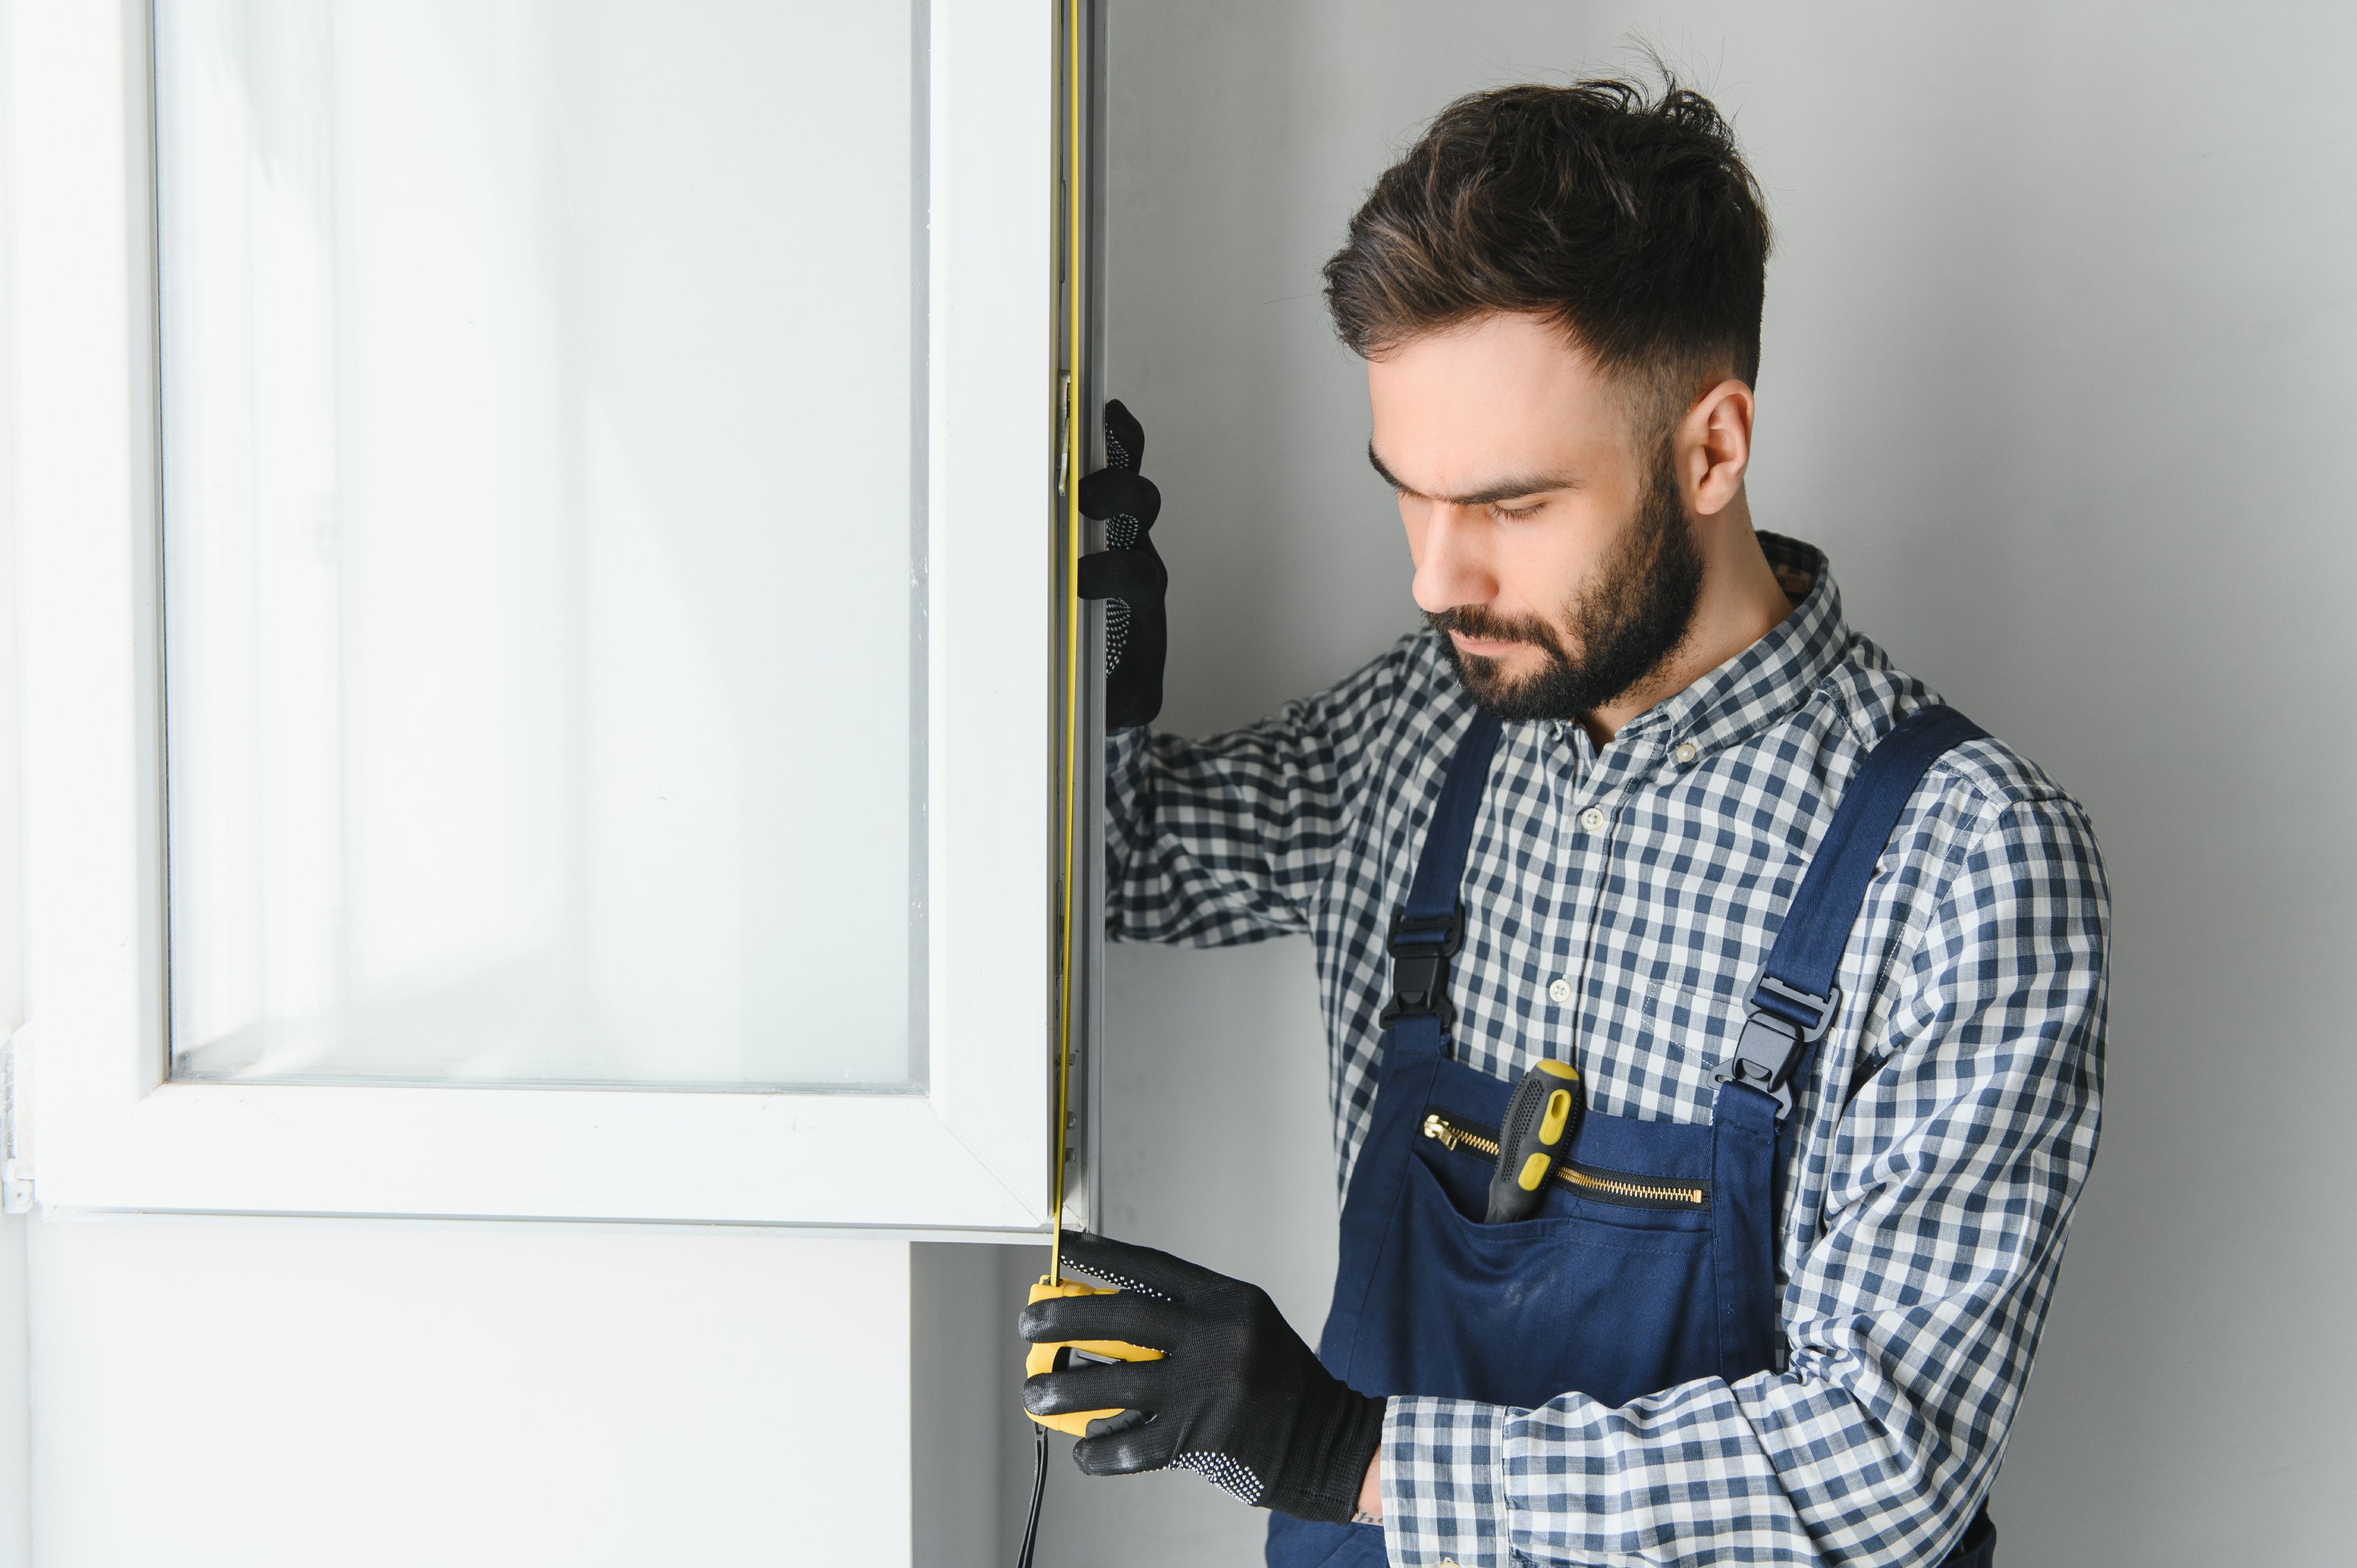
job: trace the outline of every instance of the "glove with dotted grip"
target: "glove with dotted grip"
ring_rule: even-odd
[[[1079,564],[1079,594],[1084,599],[1106,599],[1106,726],[1109,732],[1149,724],[1159,712],[1167,650],[1167,570],[1149,536],[1161,505],[1158,489],[1137,471],[1145,446],[1142,426],[1119,400],[1107,403],[1104,413],[1107,466],[1082,478],[1079,489],[1079,508],[1088,518],[1105,522],[1106,550],[1083,556]]]
[[[1098,1426],[1073,1449],[1079,1468],[1090,1475],[1128,1474],[1173,1466],[1196,1470],[1247,1502],[1313,1521],[1343,1522],[1353,1513],[1367,1467],[1380,1447],[1386,1401],[1357,1393],[1328,1371],[1261,1289],[1153,1250],[1092,1236],[1068,1235],[1062,1245],[1065,1262],[1119,1288],[1118,1294],[1046,1299],[1025,1307],[1017,1326],[1022,1337],[1032,1342],[1113,1339],[1165,1351],[1164,1359],[1082,1366],[1031,1377],[1024,1385],[1024,1404],[1034,1415],[1116,1408],[1125,1414]]]

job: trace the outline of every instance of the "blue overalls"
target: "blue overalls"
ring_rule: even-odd
[[[1838,1008],[1834,978],[1878,861],[1915,786],[1939,754],[1983,732],[1953,710],[1934,705],[1908,715],[1871,751],[1846,791],[1779,929],[1706,1125],[1587,1114],[1536,1216],[1497,1225],[1483,1223],[1499,1128],[1514,1087],[1451,1060],[1448,964],[1461,944],[1465,916],[1458,892],[1500,725],[1478,717],[1454,755],[1406,901],[1393,921],[1394,1000],[1385,1011],[1377,1101],[1343,1206],[1338,1283],[1318,1352],[1330,1370],[1361,1393],[1440,1395],[1529,1409],[1577,1390],[1611,1407],[1698,1379],[1735,1380],[1783,1365],[1776,1266],[1779,1183],[1792,1148],[1792,1082]],[[1380,1527],[1312,1523],[1272,1514],[1266,1560],[1271,1568],[1381,1568],[1386,1558]],[[1947,1568],[1989,1568],[1995,1533],[1984,1511],[1947,1562]]]

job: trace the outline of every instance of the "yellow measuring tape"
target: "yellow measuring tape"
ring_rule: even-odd
[[[1064,268],[1066,323],[1062,446],[1064,462],[1058,478],[1064,501],[1065,562],[1066,693],[1064,701],[1063,837],[1060,882],[1060,986],[1050,1220],[1052,1229],[1050,1264],[1045,1283],[1060,1284],[1060,1238],[1067,1168],[1075,968],[1080,946],[1074,914],[1080,867],[1076,855],[1079,801],[1080,675],[1083,607],[1078,593],[1082,536],[1078,490],[1082,466],[1080,397],[1082,343],[1082,254],[1083,207],[1081,162],[1082,127],[1081,27],[1082,0],[1068,0],[1065,32],[1067,47],[1066,251]]]
[[[1064,302],[1063,459],[1058,478],[1064,502],[1066,665],[1060,955],[1060,966],[1053,1167],[1050,1185],[1051,1251],[1049,1272],[1032,1286],[1028,1299],[1111,1294],[1113,1290],[1062,1279],[1060,1245],[1068,1153],[1075,971],[1081,949],[1075,913],[1078,882],[1082,870],[1078,834],[1080,815],[1081,660],[1086,609],[1078,591],[1083,536],[1078,489],[1082,467],[1081,412],[1085,203],[1082,172],[1082,0],[1067,0],[1065,28],[1067,40]],[[1114,1341],[1083,1341],[1071,1344],[1034,1344],[1027,1353],[1027,1376],[1059,1369],[1078,1360],[1159,1359],[1163,1352]],[[1124,1413],[1107,1409],[1033,1417],[1039,1423],[1080,1437],[1094,1423]],[[1032,1528],[1036,1531],[1038,1483],[1035,1477]]]

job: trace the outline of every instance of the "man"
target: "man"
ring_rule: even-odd
[[[1768,230],[1758,189],[1714,107],[1695,93],[1603,81],[1489,91],[1453,103],[1371,193],[1325,276],[1339,333],[1367,360],[1374,467],[1396,490],[1428,627],[1333,689],[1252,728],[1199,744],[1130,729],[1111,743],[1113,934],[1128,939],[1226,944],[1302,931],[1315,937],[1331,1051],[1344,1258],[1320,1364],[1256,1289],[1148,1250],[1073,1237],[1064,1256],[1121,1292],[1033,1305],[1020,1325],[1032,1341],[1116,1339],[1165,1351],[1161,1360],[1059,1369],[1025,1385],[1033,1412],[1114,1410],[1075,1451],[1092,1475],[1187,1465],[1272,1509],[1271,1563],[1989,1563],[1985,1499],[2026,1379],[2097,1130],[2108,909],[2101,864],[2083,808],[1849,630],[1824,554],[1752,527],[1746,494]],[[1554,1109],[1544,1149],[1509,1101],[1527,1076]],[[1126,471],[1098,482],[1114,507],[1151,490]],[[1125,428],[1115,467],[1131,470],[1142,435]]]

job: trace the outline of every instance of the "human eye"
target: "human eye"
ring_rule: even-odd
[[[1492,517],[1501,521],[1518,521],[1526,520],[1537,514],[1546,503],[1543,500],[1530,500],[1519,506],[1511,506],[1501,503],[1492,503],[1489,509]]]

